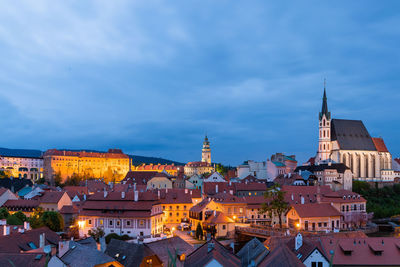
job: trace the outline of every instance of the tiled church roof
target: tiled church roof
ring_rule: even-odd
[[[376,148],[378,152],[389,152],[385,144],[383,139],[381,138],[372,138],[373,141]]]
[[[358,120],[352,120],[332,119],[331,124],[331,140],[333,141],[337,140],[341,150],[356,150],[375,151],[377,150],[372,139],[362,121]]]

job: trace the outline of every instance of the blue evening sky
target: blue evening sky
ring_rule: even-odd
[[[382,136],[393,156],[400,156],[398,109],[400,98],[400,1],[273,1],[191,1],[117,1],[49,1],[2,1],[0,5],[0,108],[2,124],[0,146],[12,148],[33,148],[37,149],[60,148],[105,150],[114,146],[133,154],[162,157],[183,162],[200,160],[202,142],[206,131],[211,141],[213,161],[235,165],[249,159],[264,160],[275,152],[295,153],[301,162],[314,155],[317,148],[317,122],[323,90],[323,78],[327,79],[328,104],[334,118],[362,119],[372,136]]]

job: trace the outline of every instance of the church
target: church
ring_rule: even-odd
[[[351,169],[354,179],[369,181],[393,181],[394,177],[394,173],[392,169],[392,157],[387,148],[382,138],[372,138],[361,120],[355,120],[335,119],[331,118],[331,114],[328,109],[326,90],[324,87],[322,106],[322,110],[319,114],[319,134],[318,151],[315,160],[316,164],[324,163],[328,162],[343,163]]]

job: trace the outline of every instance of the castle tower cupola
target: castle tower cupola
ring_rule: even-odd
[[[327,99],[326,92],[326,83],[324,80],[324,91],[323,95],[322,108],[320,113],[319,114],[319,137],[318,152],[316,160],[318,162],[324,161],[330,159],[332,149],[331,136],[331,114],[328,109]]]
[[[207,162],[207,163],[211,164],[211,154],[210,143],[206,134],[203,144],[202,153],[202,162]]]

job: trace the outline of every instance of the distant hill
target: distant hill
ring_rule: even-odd
[[[43,152],[39,150],[23,149],[16,149],[0,148],[0,154],[1,156],[16,157],[25,157],[36,158],[41,157],[41,156]]]
[[[16,149],[0,148],[0,154],[1,156],[18,157],[40,157],[44,153],[43,152],[39,150],[23,149]],[[132,164],[134,165],[149,164],[153,163],[154,164],[167,164],[184,165],[186,164],[166,159],[154,157],[150,157],[134,155],[128,155],[131,159],[132,157]],[[103,151],[99,151],[93,150],[81,149],[88,152],[105,152]],[[82,150],[60,149],[61,150],[77,151],[81,151]]]

